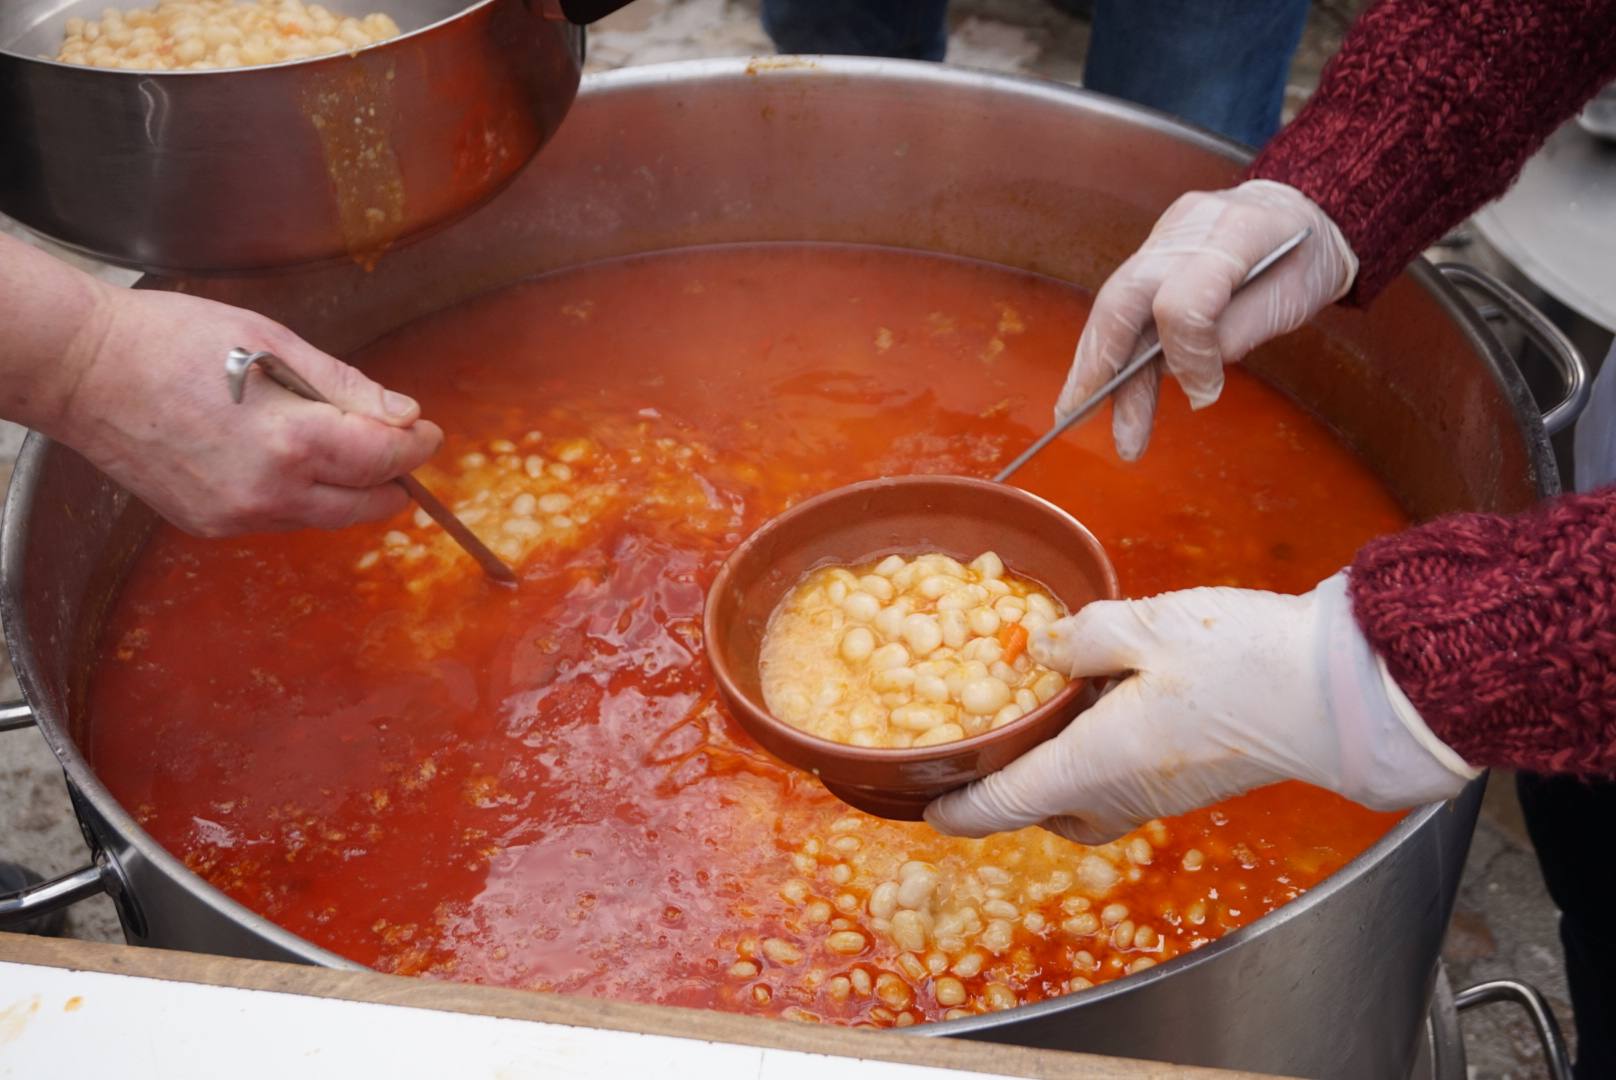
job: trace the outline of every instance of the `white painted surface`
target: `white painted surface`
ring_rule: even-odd
[[[437,1080],[594,1080],[713,1080],[734,1077],[750,1080],[960,1080],[988,1075],[675,1038],[202,985],[0,962],[0,1078],[11,1080],[81,1080],[108,1075],[123,1080],[347,1080],[426,1078]]]

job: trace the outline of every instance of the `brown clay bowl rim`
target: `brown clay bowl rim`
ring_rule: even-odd
[[[995,497],[1004,497],[1034,506],[1080,541],[1095,557],[1103,576],[1104,592],[1097,600],[1121,599],[1119,578],[1103,546],[1087,527],[1058,505],[1013,485],[982,478],[943,474],[915,474],[893,477],[881,477],[844,485],[811,497],[763,523],[727,556],[707,593],[703,614],[704,647],[723,699],[743,704],[750,720],[767,727],[787,741],[816,756],[875,763],[911,764],[943,760],[984,747],[1048,720],[1053,715],[1074,705],[1091,680],[1072,678],[1059,694],[1004,727],[936,746],[920,748],[861,747],[816,736],[773,716],[766,706],[742,691],[731,675],[728,660],[710,644],[721,639],[715,620],[718,601],[728,588],[739,563],[783,524],[813,513],[826,504],[862,491],[904,486],[930,486],[990,490]]]

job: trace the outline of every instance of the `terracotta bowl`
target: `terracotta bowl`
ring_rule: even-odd
[[[819,738],[772,716],[764,705],[758,659],[768,619],[786,593],[808,572],[823,565],[863,563],[895,553],[909,556],[938,550],[966,562],[988,549],[998,553],[1010,573],[1037,581],[1073,612],[1093,600],[1119,597],[1117,576],[1097,539],[1059,507],[1019,489],[990,481],[952,476],[909,476],[860,482],[807,500],[763,525],[731,554],[710,589],[704,613],[705,647],[721,693],[733,715],[760,744],[780,759],[814,773],[833,794],[860,810],[891,819],[919,820],[926,805],[938,796],[999,769],[1058,732],[1095,698],[1086,681],[1075,680],[1048,702],[998,730],[933,747],[902,749],[861,748]]]

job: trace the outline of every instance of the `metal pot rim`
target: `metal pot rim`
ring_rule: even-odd
[[[818,57],[810,59],[707,59],[648,65],[584,77],[579,96],[600,96],[714,77],[862,78],[900,75],[907,81],[961,84],[1051,103],[1082,100],[1086,109],[1135,122],[1163,135],[1190,142],[1236,162],[1250,160],[1248,149],[1152,110],[1076,88],[1028,77],[1005,75],[918,61]],[[213,909],[307,961],[338,968],[364,967],[298,936],[234,900],[193,872],[151,837],[100,781],[66,731],[62,717],[36,708],[35,719],[73,787],[148,859]],[[1304,895],[1203,947],[1138,974],[1079,992],[1086,1003],[1138,991],[1197,965],[1206,964],[1277,926],[1308,914],[1398,848],[1449,804],[1431,804],[1413,809],[1369,848]],[[51,440],[32,431],[24,444],[0,517],[0,620],[25,699],[44,700],[32,674],[39,666],[15,583],[22,579],[24,544],[35,491]],[[1526,383],[1479,316],[1423,258],[1406,272],[1463,332],[1473,348],[1493,361],[1518,416],[1527,418],[1522,433],[1532,464],[1532,481],[1542,498],[1559,492],[1558,476],[1540,466],[1551,458],[1548,442]],[[1072,1006],[1073,994],[999,1013],[916,1026],[910,1032],[943,1036],[974,1034],[1001,1025],[1006,1017],[1031,1018]]]
[[[68,63],[48,57],[20,52],[0,43],[0,56],[75,71],[85,71],[107,76],[160,80],[172,78],[200,78],[235,75],[353,59],[429,33],[500,0],[473,0],[456,11],[421,27],[357,49],[244,67],[202,70],[150,71],[103,68]]]

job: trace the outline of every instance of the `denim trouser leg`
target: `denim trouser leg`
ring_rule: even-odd
[[[882,56],[939,61],[945,57],[947,41],[946,0],[762,0],[763,27],[779,51],[784,53]]]
[[[1279,127],[1288,72],[1305,23],[1309,0],[1097,0],[1083,82],[1088,88],[1165,111],[1251,146],[1261,146]]]

